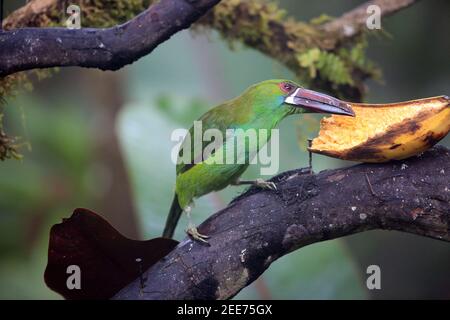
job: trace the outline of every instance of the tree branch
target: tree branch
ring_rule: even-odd
[[[278,192],[250,190],[236,199],[226,208],[206,220],[199,228],[199,232],[211,235],[208,247],[186,238],[168,255],[144,273],[145,287],[141,290],[139,278],[116,294],[115,299],[229,299],[258,278],[275,260],[292,251],[310,244],[373,229],[398,230],[450,242],[450,188],[449,184],[450,162],[450,150],[438,145],[421,156],[402,161],[383,164],[363,164],[343,169],[327,170],[315,175],[296,170],[283,173],[273,179],[277,184]]]
[[[322,25],[317,22],[308,23],[300,22],[288,17],[285,10],[280,9],[274,2],[267,0],[224,0],[200,20],[196,25],[216,29],[223,37],[231,42],[237,41],[256,49],[284,64],[296,74],[304,84],[310,87],[328,91],[343,98],[350,98],[355,101],[361,100],[365,90],[363,81],[367,78],[376,78],[380,76],[380,72],[369,60],[364,58],[363,53],[349,52],[351,47],[362,51],[365,46],[364,37],[356,37],[364,34],[363,21],[367,15],[364,8],[369,4],[378,4],[382,9],[382,15],[391,14],[415,2],[414,0],[375,0],[359,7],[332,22]],[[128,38],[124,36],[108,43],[88,32],[89,38],[85,40],[86,33],[72,37],[73,32],[60,29],[63,35],[52,33],[53,39],[46,39],[51,35],[43,31],[45,42],[51,44],[47,51],[33,32],[16,30],[16,40],[11,39],[8,46],[2,45],[4,51],[0,54],[0,76],[21,70],[51,66],[60,66],[73,65],[113,70],[132,62],[154,49],[159,40],[139,41],[150,38],[154,30],[146,27],[152,23],[149,18],[141,28],[134,28],[131,45],[127,44]],[[11,14],[4,22],[5,29],[29,26],[42,26],[57,22],[61,25],[60,17],[52,14],[58,7],[58,0],[34,0]],[[204,12],[219,1],[203,0],[162,0],[160,6],[164,3],[183,4],[188,7],[188,1]],[[351,40],[348,36],[344,42],[340,32],[343,25],[354,25]],[[109,10],[105,9],[88,18],[91,25],[98,25],[95,16],[104,15]],[[178,19],[167,19],[165,27],[169,36],[172,32],[170,26]],[[50,62],[47,56],[54,57],[53,48],[59,49],[61,62],[55,57]],[[98,5],[89,0],[84,0],[91,7]],[[9,63],[2,55],[8,50]],[[312,50],[316,50],[313,59],[308,52]],[[186,27],[195,19],[187,18]],[[164,31],[161,40],[167,39],[167,35]],[[58,38],[65,41],[62,43],[56,42]],[[116,52],[117,45],[123,49]],[[36,45],[43,50],[33,49]],[[81,42],[73,45],[74,40]],[[114,30],[108,33],[114,35]],[[76,51],[67,56],[70,51]],[[156,38],[161,37],[155,33]],[[101,42],[105,47],[101,48]]]
[[[26,70],[59,66],[77,66],[95,68],[106,70],[116,70],[148,54],[161,43],[177,32],[188,27],[208,10],[221,0],[160,0],[131,20],[121,25],[104,29],[85,28],[78,30],[71,30],[64,28],[26,28],[3,32],[0,32],[0,77]]]

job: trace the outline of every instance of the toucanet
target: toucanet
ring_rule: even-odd
[[[183,211],[188,215],[188,227],[186,231],[195,240],[206,242],[208,236],[199,233],[191,218],[191,212],[194,199],[211,192],[223,189],[229,185],[254,184],[261,188],[276,189],[276,184],[260,179],[253,181],[243,181],[238,178],[247,168],[252,159],[270,138],[271,130],[277,127],[280,121],[288,115],[315,112],[354,116],[352,109],[347,103],[327,95],[303,88],[294,82],[287,80],[268,80],[251,86],[239,96],[213,108],[201,116],[198,120],[201,124],[201,130],[216,129],[220,131],[225,139],[220,143],[215,142],[212,152],[205,155],[204,149],[211,143],[201,141],[200,147],[195,148],[195,142],[194,126],[191,127],[182,144],[178,155],[179,159],[184,155],[186,145],[192,161],[188,163],[177,160],[175,193],[162,237],[172,237],[178,221]],[[257,139],[250,139],[244,143],[244,147],[239,149],[239,145],[236,134],[227,134],[231,129],[245,131],[249,129],[258,130],[265,129],[268,134],[261,136],[257,134]],[[233,161],[225,161],[226,154],[231,148],[240,150],[234,152]]]

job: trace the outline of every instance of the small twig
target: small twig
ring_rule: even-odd
[[[143,295],[145,286],[145,280],[147,280],[143,277],[142,260],[141,258],[136,258],[136,260],[135,260],[138,264],[139,269],[139,273],[140,289],[140,295]]]
[[[312,174],[313,174],[312,163],[312,151],[311,153],[310,149],[312,145],[312,139],[308,139],[307,142],[308,140],[308,147],[309,163],[309,173]]]
[[[369,178],[367,174],[368,173],[365,173],[365,177],[370,191],[373,196],[378,197],[378,196],[375,192],[373,188]]]

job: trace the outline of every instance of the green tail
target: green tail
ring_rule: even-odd
[[[172,238],[173,235],[178,222],[183,210],[182,209],[179,204],[177,195],[175,194],[166,222],[166,223],[162,236],[166,238]]]

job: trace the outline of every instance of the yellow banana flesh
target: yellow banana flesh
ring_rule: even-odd
[[[351,117],[335,115],[322,119],[319,135],[312,142],[309,151],[342,159],[363,162],[384,162],[392,160],[401,160],[422,153],[447,135],[450,130],[450,98],[446,96],[435,97],[388,104],[362,104],[350,103],[356,117]]]

